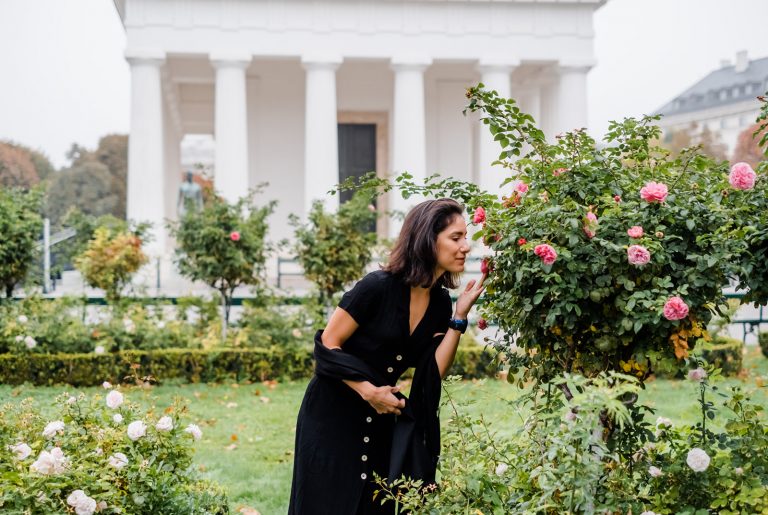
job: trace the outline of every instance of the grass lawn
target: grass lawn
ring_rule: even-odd
[[[295,420],[306,382],[272,384],[166,385],[147,389],[124,389],[127,398],[148,408],[154,406],[162,410],[178,397],[185,399],[189,406],[189,421],[198,423],[204,431],[204,438],[197,443],[196,463],[206,476],[224,485],[229,491],[232,507],[236,512],[242,507],[256,508],[262,515],[286,514],[291,475]],[[453,396],[460,404],[471,403],[462,408],[483,415],[500,434],[514,432],[521,426],[521,415],[507,403],[519,394],[516,388],[497,379],[478,382],[465,382],[457,385]],[[695,385],[687,381],[658,380],[649,382],[641,400],[657,409],[657,415],[666,416],[677,422],[694,422],[698,413]],[[718,386],[725,388],[733,384],[753,392],[752,399],[768,408],[768,360],[763,358],[757,348],[751,346],[745,360],[745,372],[741,378],[724,380]],[[0,385],[0,403],[15,402],[31,396],[43,412],[50,410],[54,397],[63,392],[82,391],[91,394],[105,394],[101,388],[41,387]]]

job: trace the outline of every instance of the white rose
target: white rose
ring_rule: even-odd
[[[98,502],[98,503],[96,507],[96,511],[99,512],[106,510],[108,506],[107,502],[102,500],[103,501]]]
[[[66,400],[66,404],[69,405],[73,404],[78,400],[73,396],[71,396]]]
[[[292,330],[292,336],[296,338],[300,338],[302,335],[301,330],[297,328],[296,328]]]
[[[113,415],[113,420],[114,422],[119,424],[120,423],[123,421],[123,416],[119,413]]]
[[[42,450],[37,460],[30,466],[30,470],[42,474],[47,475],[56,474],[64,472],[68,464],[68,460],[64,455],[60,448],[56,447],[49,452]]]
[[[705,451],[699,448],[694,448],[688,452],[686,462],[691,469],[696,472],[701,472],[706,471],[710,463],[710,458]]]
[[[158,431],[169,431],[173,429],[173,423],[171,417],[167,416],[162,416],[158,421],[155,426]]]
[[[191,434],[194,439],[198,440],[202,438],[202,432],[200,428],[195,424],[189,424],[184,430],[184,432]]]
[[[102,383],[102,387],[105,389],[110,389],[112,388],[112,384],[110,382],[106,381]]]
[[[496,475],[501,476],[507,471],[508,467],[509,466],[505,463],[499,463],[496,468],[495,471]]]
[[[37,343],[35,339],[31,336],[26,336],[24,339],[25,346],[29,349],[31,349],[37,346]]]
[[[135,441],[144,436],[145,436],[147,427],[143,421],[133,421],[128,425],[127,430],[127,435],[131,440]]]
[[[127,456],[123,453],[118,452],[109,457],[108,462],[110,466],[120,470],[128,464],[128,460]]]
[[[77,515],[91,515],[95,512],[97,504],[95,500],[87,495],[81,490],[76,490],[68,496],[67,501],[68,505],[74,508]]]
[[[743,475],[744,471],[742,467],[737,467],[735,468],[734,469],[734,473],[737,475]]]
[[[135,328],[135,324],[131,319],[127,318],[123,319],[123,324],[125,331],[130,333],[134,332]]]
[[[59,432],[63,432],[65,425],[63,421],[54,421],[47,424],[42,432],[42,436],[47,437],[45,438],[50,438],[54,436]]]
[[[663,425],[667,428],[671,428],[673,425],[671,419],[664,417],[658,417],[656,421],[656,428],[658,428]]]
[[[163,322],[162,320],[157,322],[157,328],[160,329],[164,329],[166,325],[164,321]]]
[[[15,341],[18,343],[20,343],[24,340],[24,336],[22,335],[18,335],[15,337]]]
[[[94,353],[98,355],[104,354],[105,353],[105,349],[104,346],[100,345],[99,345],[94,348]]]
[[[655,513],[656,512],[650,511],[645,511],[640,514],[641,515],[659,515]]]
[[[124,399],[123,394],[116,390],[112,390],[106,397],[106,404],[109,408],[114,409],[118,408],[123,402]]]
[[[8,446],[8,449],[15,453],[18,460],[23,460],[30,456],[32,452],[31,447],[25,443],[21,443],[17,444]]]
[[[654,466],[650,466],[648,470],[649,475],[655,478],[659,477],[663,475],[663,472],[658,468]]]
[[[94,455],[95,453],[98,457],[99,456],[103,454],[103,449],[101,447],[97,447],[94,451]]]
[[[21,315],[17,317],[17,321],[21,324],[26,324],[28,321],[28,317],[24,315]]]

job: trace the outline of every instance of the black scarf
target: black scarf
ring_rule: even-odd
[[[438,413],[441,390],[441,380],[434,353],[443,337],[439,336],[433,339],[433,343],[420,359],[415,369],[409,399],[397,392],[398,397],[406,400],[405,406],[397,417],[394,430],[388,478],[392,481],[404,475],[413,479],[420,479],[426,485],[435,483],[435,474],[440,448],[440,430]],[[340,349],[330,349],[324,346],[321,340],[322,331],[318,331],[315,336],[314,356],[316,361],[316,375],[339,380],[368,381],[375,386],[383,386],[389,384],[382,376],[361,359]]]

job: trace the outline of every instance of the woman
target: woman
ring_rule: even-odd
[[[381,506],[381,499],[373,500],[374,474],[393,479],[402,474],[433,483],[439,448],[439,423],[437,416],[441,381],[452,364],[461,334],[467,327],[467,314],[483,290],[484,275],[478,283],[471,280],[459,297],[451,318],[452,303],[447,288],[456,288],[469,248],[462,206],[450,198],[422,202],[409,211],[386,267],[367,275],[345,294],[323,331],[318,331],[315,340],[316,373],[309,384],[299,412],[296,434],[296,447],[289,515],[339,515],[390,513],[392,503]],[[416,367],[409,399],[403,396],[396,385],[399,376],[409,367]]]

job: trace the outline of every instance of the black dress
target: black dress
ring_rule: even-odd
[[[294,465],[289,515],[343,515],[392,513],[392,502],[381,507],[380,498],[373,502],[374,472],[383,477],[387,477],[392,449],[392,438],[396,420],[394,415],[380,415],[351,388],[339,380],[315,374],[309,383],[298,416]],[[409,335],[410,287],[396,276],[384,271],[376,271],[367,275],[344,295],[339,305],[355,319],[359,327],[343,345],[343,352],[360,359],[393,386],[404,371],[429,357],[427,352],[434,352],[434,334],[446,332],[451,312],[451,301],[447,290],[441,287],[432,288],[426,313],[413,332]]]

